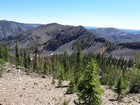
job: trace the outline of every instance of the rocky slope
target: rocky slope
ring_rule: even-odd
[[[4,67],[6,71],[0,79],[0,105],[63,105],[63,103],[67,101],[69,104],[70,105],[74,105],[74,98],[75,100],[77,96],[75,94],[71,95],[65,95],[67,88],[57,88],[57,82],[56,80],[56,84],[52,85],[52,77],[41,78],[37,75],[33,73],[31,73],[28,75],[24,72],[25,70],[24,68],[16,69],[15,65],[14,65],[7,63],[4,66]],[[68,85],[69,82],[64,80],[63,85]]]
[[[7,63],[5,64],[4,65],[5,71],[1,78],[0,79],[0,105],[64,105],[64,102],[68,102],[68,105],[75,105],[74,100],[77,100],[77,95],[75,94],[71,94],[69,95],[65,94],[67,89],[67,87],[59,88],[57,88],[57,79],[55,85],[52,85],[52,77],[41,78],[37,75],[33,73],[31,73],[28,75],[26,75],[25,69],[21,67],[19,68],[21,69],[16,69],[15,65],[14,65]],[[114,91],[110,89],[106,86],[100,86],[105,90],[104,93],[102,95],[103,101],[102,105],[139,105],[140,103],[140,94],[127,94],[122,100],[122,102],[120,102],[116,101],[117,95]],[[63,86],[65,86],[69,84],[69,82],[67,81],[63,81]]]

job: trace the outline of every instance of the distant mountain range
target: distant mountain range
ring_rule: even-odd
[[[18,33],[30,30],[39,26],[41,24],[28,24],[20,23],[12,21],[1,20],[0,23],[0,40],[4,39],[10,36],[12,36]]]
[[[140,42],[140,30],[131,30],[123,29],[109,28],[98,28],[92,27],[94,28],[90,27],[91,28],[86,27],[89,31],[93,33],[96,37],[100,37],[104,38],[109,41],[111,41],[111,42],[116,44],[123,43],[129,43],[136,42]]]
[[[123,31],[119,29],[109,28],[101,28],[87,29],[82,26],[77,26],[61,25],[56,23],[46,24],[48,25],[34,24],[29,24],[19,23],[11,21],[0,21],[0,31],[1,29],[0,36],[0,41],[1,43],[5,43],[10,47],[8,48],[13,49],[15,45],[16,39],[18,40],[20,49],[21,48],[30,48],[32,49],[32,53],[34,53],[33,50],[36,44],[38,45],[40,52],[41,55],[44,56],[54,53],[57,54],[64,53],[62,52],[66,51],[70,54],[72,54],[76,49],[76,43],[81,42],[81,45],[82,53],[90,53],[92,52],[97,53],[101,53],[107,56],[112,56],[117,58],[122,57],[127,58],[125,59],[134,58],[135,54],[140,51],[140,43],[138,42],[139,34],[135,34],[137,38],[134,38],[133,37],[136,37],[132,33],[127,32],[128,30]],[[129,43],[123,43],[125,42],[131,42]],[[127,37],[130,36],[128,37],[133,36],[132,38]]]

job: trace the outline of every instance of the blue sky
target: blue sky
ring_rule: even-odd
[[[20,22],[31,23],[40,23],[45,24],[55,22],[62,24],[73,25],[95,26],[100,27],[112,27],[130,29],[140,29],[140,0],[0,0],[0,20],[11,20]]]

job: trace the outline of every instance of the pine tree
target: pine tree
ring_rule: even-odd
[[[27,68],[28,68],[28,59],[26,49],[24,49],[24,67]]]
[[[63,57],[63,62],[64,70],[64,74],[66,79],[70,79],[70,65],[68,59],[68,55],[66,51],[65,50]]]
[[[76,60],[74,69],[75,73],[75,82],[77,85],[80,77],[80,73],[82,72],[82,60],[81,47],[80,42],[78,42],[77,47],[77,49]]]
[[[134,65],[136,68],[140,69],[140,54],[139,52],[136,56],[135,61],[135,65]]]
[[[20,53],[18,45],[18,41],[16,40],[15,50],[16,62],[16,66],[17,68],[20,64]]]
[[[28,53],[27,60],[28,63],[27,68],[28,72],[27,70],[28,75],[31,69],[31,64],[30,53]]]
[[[82,105],[101,105],[102,99],[101,101],[101,97],[102,89],[100,88],[100,84],[97,71],[98,69],[96,62],[93,59],[91,62],[90,61],[86,67],[86,70],[83,72],[78,85],[79,95],[78,94],[79,103],[80,105],[84,104]]]
[[[66,94],[74,94],[72,93],[76,92],[77,88],[75,84],[73,79],[72,79],[69,84],[69,86],[66,92]]]
[[[131,81],[130,88],[129,92],[132,93],[140,93],[140,54],[139,52],[136,56],[133,67],[132,71],[133,69],[132,74],[134,76],[131,76]]]
[[[39,61],[38,52],[38,48],[37,43],[35,47],[35,51],[34,64],[34,68],[35,72],[39,73],[39,70],[38,72],[39,68]]]
[[[64,79],[64,71],[63,67],[59,66],[59,69],[58,69],[60,73],[60,75],[58,79],[59,79],[58,84],[59,87],[62,87],[62,82]]]
[[[47,61],[45,61],[43,74],[46,75],[50,74],[49,73],[49,67]]]
[[[134,74],[131,81],[130,88],[129,92],[132,93],[140,93],[140,70],[138,70],[137,69],[136,74]]]
[[[80,75],[82,71],[82,58],[81,49],[80,42],[78,42],[77,45],[77,51],[76,55],[75,62],[73,70],[70,75],[71,76],[71,80],[69,86],[68,90],[67,88],[67,93],[70,94],[72,94],[77,91],[77,86],[79,81]]]
[[[123,90],[125,89],[123,78],[121,75],[120,78],[118,80],[116,88],[116,91],[118,95],[118,99],[120,102],[121,98],[122,94],[123,94]]]
[[[52,63],[51,61],[52,64],[51,75],[54,75],[54,73],[56,69],[57,65],[56,67],[57,63],[56,58],[56,55],[53,55],[51,59]]]
[[[5,44],[5,52],[4,50],[5,61],[8,61],[9,59],[9,55],[7,46]]]
[[[51,84],[54,85],[55,83],[55,77],[53,75],[52,82]]]

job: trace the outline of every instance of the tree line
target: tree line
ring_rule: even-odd
[[[102,101],[101,98],[101,94],[103,91],[100,87],[100,85],[106,85],[108,86],[116,92],[118,93],[118,100],[120,100],[124,94],[131,93],[139,93],[140,91],[140,54],[137,54],[136,58],[132,59],[126,60],[122,58],[118,59],[114,58],[111,56],[107,57],[102,54],[94,54],[92,53],[83,55],[81,52],[80,42],[77,43],[76,52],[69,56],[67,51],[66,51],[62,54],[53,54],[45,57],[41,57],[39,49],[37,43],[35,46],[34,52],[32,55],[29,48],[24,49],[20,49],[18,45],[18,41],[16,41],[15,48],[15,56],[10,55],[8,51],[8,49],[6,45],[2,45],[0,46],[1,50],[0,51],[0,58],[13,63],[15,64],[17,68],[20,68],[20,66],[24,66],[26,69],[27,74],[34,72],[38,74],[44,78],[47,76],[51,75],[53,78],[52,83],[54,84],[56,78],[58,81],[58,86],[62,88],[62,83],[65,79],[70,81],[68,89],[66,93],[66,94],[70,94],[77,93],[78,97],[78,100],[74,103],[78,104],[89,105],[100,105]]]

